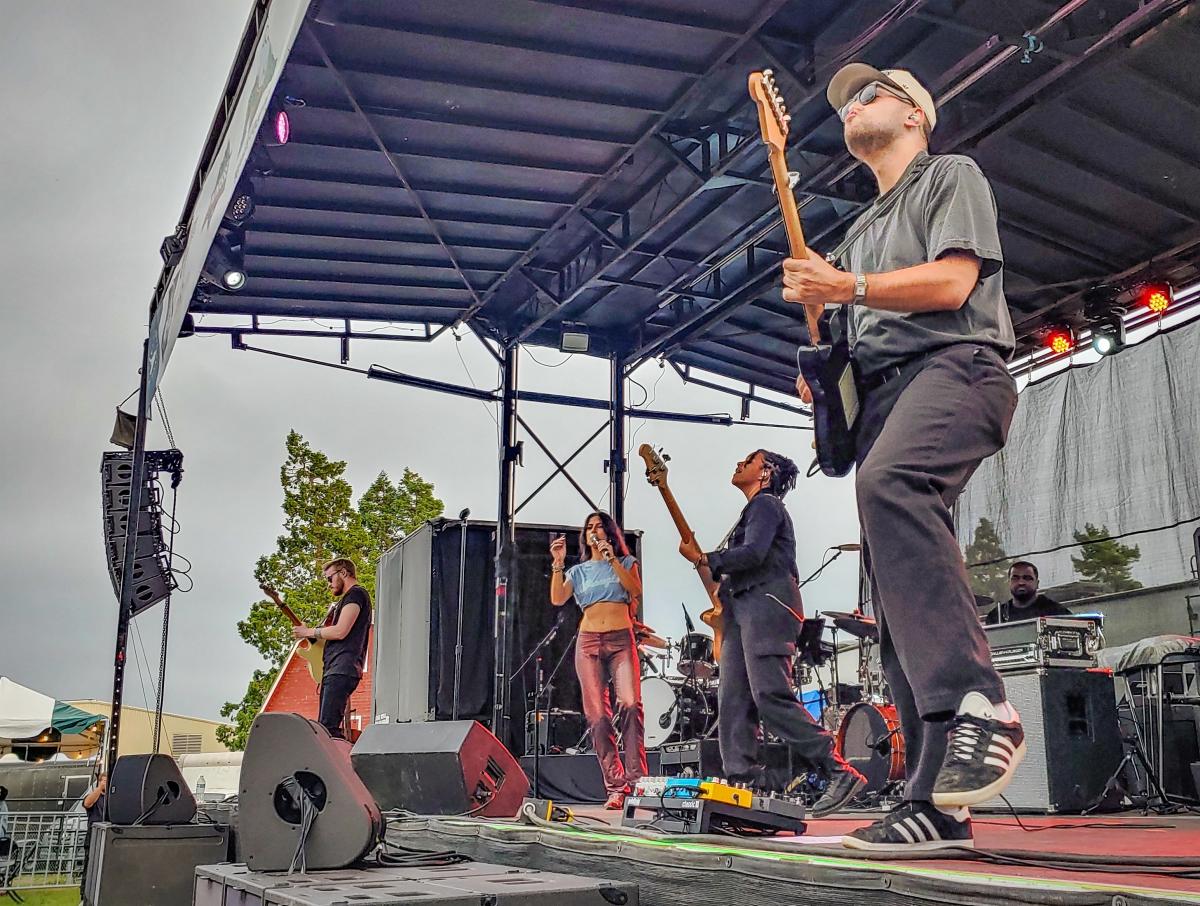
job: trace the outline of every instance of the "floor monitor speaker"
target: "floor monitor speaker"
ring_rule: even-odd
[[[238,824],[238,837],[241,854],[249,868],[258,871],[281,871],[300,866],[300,854],[307,869],[343,868],[362,857],[381,840],[383,824],[378,805],[351,767],[347,742],[333,739],[320,724],[291,713],[262,713],[252,723],[241,767]]]
[[[352,750],[352,764],[383,810],[400,808],[421,814],[468,814],[492,817],[515,817],[529,788],[527,777],[512,754],[478,721],[441,721],[427,723],[375,724],[366,728]]]
[[[108,818],[115,825],[157,825],[188,824],[196,815],[196,801],[174,758],[164,754],[122,755],[116,762],[109,779],[108,802]]]

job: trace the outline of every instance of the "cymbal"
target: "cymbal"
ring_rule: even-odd
[[[877,623],[873,618],[860,614],[849,612],[824,611],[820,614],[831,622],[832,626],[857,638],[878,641],[879,635]]]

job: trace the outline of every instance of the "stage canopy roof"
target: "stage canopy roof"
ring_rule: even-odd
[[[994,186],[1000,212],[1008,297],[1026,353],[1050,321],[1082,323],[1082,290],[1103,281],[1155,275],[1192,282],[1200,252],[1200,18],[1188,0],[1013,0],[854,0],[717,4],[701,0],[461,0],[449,3],[258,0],[181,222],[191,225],[183,269],[165,269],[155,303],[174,292],[203,326],[242,324],[244,337],[279,317],[339,319],[352,337],[361,321],[408,322],[425,338],[452,325],[498,340],[557,347],[565,324],[590,334],[590,352],[634,362],[665,353],[673,363],[787,393],[795,377],[794,347],[807,337],[799,311],[778,297],[778,266],[785,244],[745,78],[752,69],[772,67],[792,113],[790,156],[809,244],[827,251],[875,190],[870,174],[847,155],[823,89],[834,70],[850,59],[914,70],[941,103],[932,151],[967,153],[979,161]],[[186,264],[196,242],[206,251],[239,171],[255,205],[245,225],[217,240],[241,242],[248,281],[237,293],[200,282]],[[294,22],[264,60],[262,35],[283,2]],[[252,100],[257,104],[240,147],[228,123]],[[280,107],[289,114],[290,139],[277,146],[272,119]],[[207,180],[223,171],[224,195],[209,189],[207,218],[199,217]]]

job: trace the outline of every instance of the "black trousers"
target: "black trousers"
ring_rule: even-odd
[[[906,800],[928,800],[945,754],[950,719],[966,693],[977,690],[995,704],[1006,700],[1002,681],[992,666],[986,638],[978,618],[963,557],[955,535],[950,508],[980,463],[1003,447],[1016,403],[1015,384],[1000,356],[988,347],[959,343],[904,367],[898,376],[866,393],[859,422],[856,493],[875,610],[880,626],[882,664],[901,723],[906,749]]]
[[[345,738],[343,729],[349,698],[360,682],[360,677],[336,674],[323,676],[320,688],[318,721],[335,738]]]
[[[802,767],[827,775],[831,766],[834,740],[813,718],[795,697],[791,685],[791,661],[802,620],[799,591],[794,580],[790,577],[761,585],[739,594],[723,597],[724,629],[720,660],[720,683],[718,691],[718,736],[725,778],[738,782],[757,780],[761,769],[758,733],[759,722],[788,745]]]

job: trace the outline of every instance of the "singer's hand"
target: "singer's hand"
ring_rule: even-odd
[[[599,551],[604,560],[611,561],[614,557],[614,552],[609,540],[600,540],[598,539],[596,543],[597,550]]]
[[[566,549],[566,540],[565,536],[559,536],[552,541],[550,545],[550,552],[555,566],[561,566],[565,563]]]
[[[679,547],[679,551],[683,557],[693,564],[699,563],[703,555],[694,537],[680,543]]]

